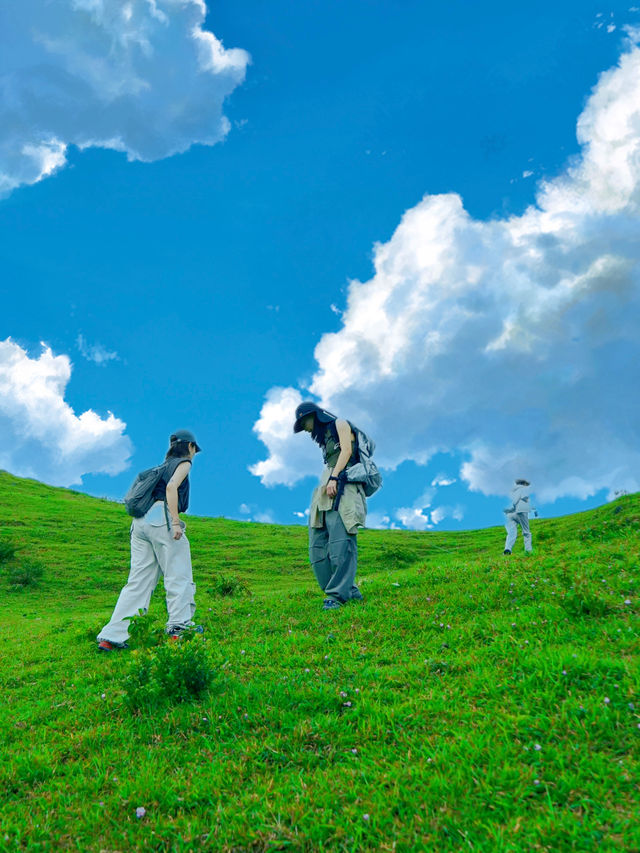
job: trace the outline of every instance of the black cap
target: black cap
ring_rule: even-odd
[[[186,441],[192,443],[196,446],[196,452],[200,452],[201,448],[198,444],[194,434],[191,431],[184,429],[178,430],[173,433],[170,438],[170,442],[172,443],[175,441]]]
[[[336,420],[336,416],[326,410],[321,408],[311,401],[307,401],[300,404],[297,408],[295,414],[296,418],[293,429],[294,433],[302,432],[302,421],[310,414],[314,414],[317,419],[322,423],[329,423]]]

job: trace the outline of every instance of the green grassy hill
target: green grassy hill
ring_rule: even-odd
[[[306,560],[306,529],[199,518],[188,519],[197,589],[198,618],[206,627],[205,637],[169,646],[153,629],[164,624],[164,605],[159,588],[132,651],[99,656],[94,637],[108,618],[128,571],[128,520],[122,506],[0,473],[0,681],[3,711],[0,721],[0,850],[161,851],[419,851],[640,850],[639,802],[638,589],[640,497],[632,494],[586,514],[532,522],[535,556],[503,557],[503,528],[460,533],[364,531],[360,539],[360,577],[365,603],[325,613]],[[178,702],[179,694],[143,693],[152,683],[153,662],[161,659],[178,668],[205,663],[213,669],[212,687],[198,699]]]

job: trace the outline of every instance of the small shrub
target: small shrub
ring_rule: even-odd
[[[0,565],[10,562],[15,556],[16,552],[16,547],[12,542],[8,541],[2,541],[0,544]]]
[[[249,594],[249,590],[246,584],[241,580],[234,576],[219,576],[214,581],[212,586],[207,589],[208,593],[224,597],[231,596],[236,596]]]
[[[141,609],[138,614],[128,619],[129,623],[129,632],[131,641],[131,645],[135,648],[149,649],[159,646],[164,642],[166,635],[163,628],[153,624],[152,620]]]
[[[583,588],[577,588],[567,593],[561,601],[562,607],[572,616],[576,617],[585,616],[598,617],[603,616],[611,612],[611,607],[609,603],[594,592]]]
[[[8,573],[8,578],[9,582],[12,586],[21,587],[37,586],[43,575],[44,571],[42,565],[34,561],[26,560],[19,564],[10,567]]]
[[[213,680],[214,672],[206,650],[206,641],[198,635],[186,642],[180,641],[166,644],[155,649],[134,652],[134,656],[124,683],[127,705],[133,710],[148,709],[161,706],[169,701],[173,703],[194,700],[203,695],[209,688]]]

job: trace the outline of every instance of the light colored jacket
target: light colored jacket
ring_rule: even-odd
[[[530,486],[521,485],[517,485],[511,490],[510,497],[513,505],[503,511],[508,514],[515,513],[528,513],[534,511],[530,503]]]
[[[364,490],[360,483],[346,483],[340,502],[338,511],[348,534],[357,533],[359,529],[365,525],[367,508]],[[325,489],[332,471],[332,467],[326,466],[323,471],[319,484],[314,491],[312,496],[309,519],[309,527],[320,528],[324,525],[323,511],[333,510],[334,499],[327,496]]]

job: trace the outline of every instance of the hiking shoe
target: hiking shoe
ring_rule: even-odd
[[[129,647],[127,643],[120,644],[106,640],[98,640],[98,652],[109,652],[121,650],[127,650]]]
[[[340,609],[341,605],[336,599],[326,598],[323,603],[322,610],[327,610]]]
[[[186,633],[203,634],[205,628],[201,625],[195,625],[191,626],[171,626],[165,630],[171,640],[177,640],[182,635]]]
[[[511,550],[507,549],[505,549],[503,553],[505,555],[511,555]]]

